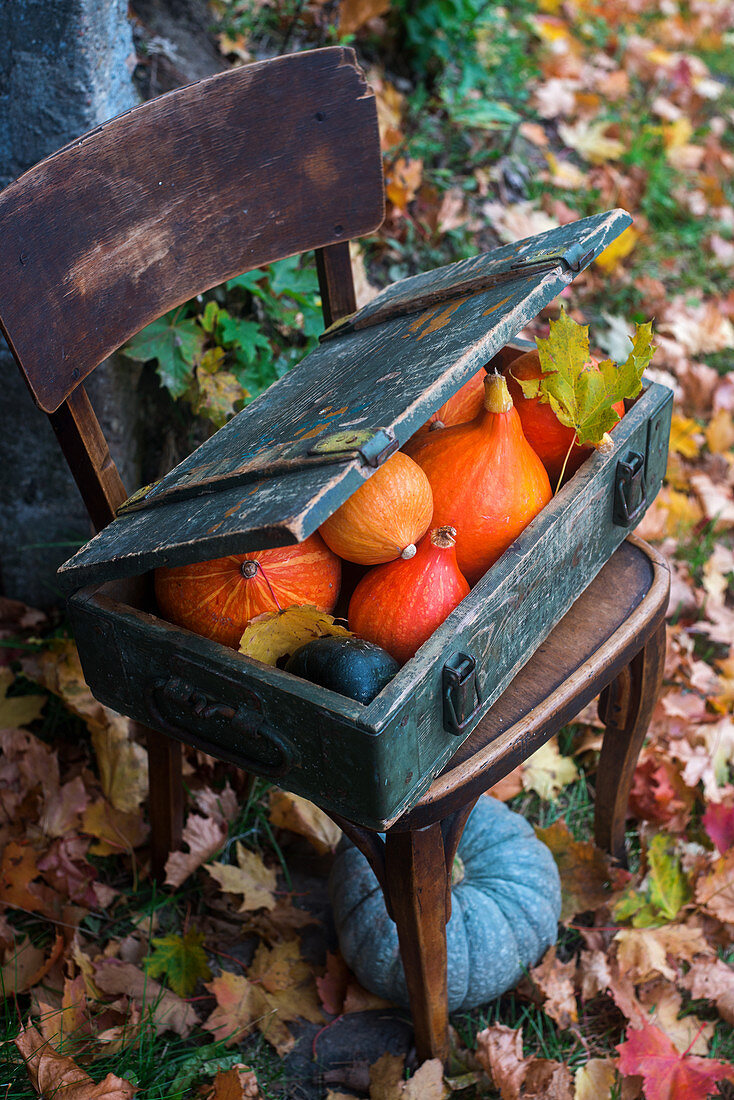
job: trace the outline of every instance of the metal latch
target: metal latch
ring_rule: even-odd
[[[457,736],[463,735],[475,718],[481,707],[481,701],[476,678],[476,661],[472,656],[459,652],[444,664],[442,677],[443,685],[443,725],[448,731]]]
[[[647,506],[645,475],[645,456],[635,451],[631,451],[623,458],[618,461],[615,474],[614,493],[613,520],[616,525],[631,528],[643,514]]]

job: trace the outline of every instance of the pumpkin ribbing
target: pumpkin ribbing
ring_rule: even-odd
[[[561,906],[560,880],[554,859],[547,847],[538,840],[528,822],[491,796],[482,796],[472,812],[457,850],[464,867],[464,879],[452,886],[452,916],[447,926],[449,1011],[466,1010],[484,1004],[512,987],[556,939]],[[408,998],[395,924],[388,917],[380,887],[366,859],[346,838],[341,839],[330,878],[330,895],[341,952],[363,986],[397,1004],[407,1006]]]

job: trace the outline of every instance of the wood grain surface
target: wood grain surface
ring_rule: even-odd
[[[330,47],[240,67],[174,91],[111,120],[30,169],[0,194],[0,325],[40,407],[50,414],[105,357],[151,321],[202,291],[266,262],[372,232],[384,217],[384,192],[375,100],[350,48]]]

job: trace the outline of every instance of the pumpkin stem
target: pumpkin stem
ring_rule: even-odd
[[[451,875],[451,886],[454,886],[462,882],[465,877],[465,868],[464,863],[460,857],[456,855],[453,861]]]
[[[417,549],[415,544],[411,543],[405,547],[402,551],[400,555],[401,559],[408,560],[415,556]]]
[[[438,430],[445,428],[444,422],[439,419],[432,421],[429,427],[429,431],[433,431]]]
[[[513,402],[504,376],[498,373],[487,374],[484,384],[485,389],[484,408],[493,413],[508,413],[513,407]]]
[[[259,571],[262,575],[269,590],[272,598],[279,612],[283,609],[265,571],[258,560],[249,559],[241,563],[240,570],[242,576],[246,579],[253,579]]]
[[[455,545],[456,529],[450,526],[442,526],[431,531],[430,540],[433,546],[443,549],[449,549]]]

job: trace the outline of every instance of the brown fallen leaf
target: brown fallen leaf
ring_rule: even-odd
[[[391,0],[340,0],[338,10],[339,33],[341,37],[353,34],[359,30],[372,19],[387,12],[390,7]]]
[[[0,990],[5,997],[28,990],[39,980],[37,976],[44,963],[45,955],[44,951],[34,946],[28,936],[23,936],[14,945],[3,952],[2,963],[0,970]]]
[[[38,993],[39,1026],[44,1039],[48,1041],[55,1049],[59,1049],[63,1041],[68,1053],[68,1045],[88,1035],[90,1022],[90,1012],[88,1004],[84,976],[80,974],[73,979],[65,978],[61,1001],[57,1008],[48,1003]]]
[[[614,938],[617,945],[616,957],[622,975],[628,974],[636,984],[663,976],[671,981],[676,980],[681,962],[689,962],[697,955],[711,955],[713,950],[705,938],[700,928],[689,924],[670,924],[655,928],[629,928],[618,931]]]
[[[523,1055],[522,1028],[513,1029],[502,1024],[495,1024],[478,1033],[476,1037],[476,1058],[480,1065],[484,1069],[500,1092],[501,1100],[519,1100],[521,1087],[525,1077],[526,1065]]]
[[[52,914],[56,897],[52,891],[42,885],[33,881],[40,873],[37,863],[37,854],[30,844],[11,841],[5,845],[0,862],[0,902],[32,912]]]
[[[593,1057],[585,1065],[576,1070],[574,1084],[575,1088],[574,1100],[612,1100],[612,1090],[617,1080],[617,1074],[615,1062]]]
[[[244,912],[264,908],[270,910],[274,909],[276,903],[274,893],[277,886],[277,874],[275,870],[266,867],[262,859],[258,854],[247,849],[239,840],[236,845],[237,866],[218,862],[207,865],[205,869],[224,891],[235,894],[240,894],[244,897],[239,911]]]
[[[425,1062],[418,1068],[413,1076],[405,1083],[401,1094],[402,1100],[443,1100],[451,1094],[445,1083],[443,1066],[439,1059],[432,1059]]]
[[[214,856],[222,846],[227,836],[227,826],[222,820],[209,817],[203,817],[197,814],[189,814],[182,835],[182,841],[188,845],[189,852],[179,851],[170,854],[165,866],[166,874],[165,884],[179,887],[191,873]]]
[[[39,822],[40,827],[47,837],[61,837],[79,826],[79,819],[84,812],[89,802],[89,795],[81,776],[77,776],[72,780],[59,787],[47,800]]]
[[[369,1092],[370,1100],[395,1100],[401,1096],[404,1082],[404,1056],[386,1052],[369,1068]]]
[[[284,939],[292,939],[297,931],[308,925],[319,924],[319,920],[306,910],[295,907],[290,899],[281,898],[277,899],[275,907],[270,910],[262,909],[248,916],[244,923],[245,930],[253,932],[270,944],[277,943]]]
[[[272,824],[303,836],[309,841],[319,854],[334,852],[341,836],[341,830],[323,810],[299,795],[273,788],[270,792],[269,801],[269,817]]]
[[[561,919],[565,920],[585,911],[594,910],[611,900],[613,893],[611,882],[612,877],[605,854],[591,843],[576,841],[564,821],[560,819],[550,826],[536,829],[536,834],[550,849],[556,861],[561,879],[562,895]]]
[[[573,1079],[569,1069],[561,1063],[547,1059],[533,1059],[528,1062],[522,1093],[523,1100],[574,1100],[573,1087]]]
[[[206,1094],[205,1100],[261,1100],[261,1095],[255,1072],[245,1065],[239,1064],[226,1071],[217,1071],[212,1090]]]
[[[562,964],[557,958],[555,946],[551,946],[546,952],[540,964],[530,971],[530,979],[541,992],[543,1010],[562,1029],[566,1029],[578,1021],[578,1012],[573,981],[576,969],[576,963],[574,959]]]
[[[216,998],[217,1006],[202,1026],[212,1032],[217,1041],[224,1041],[229,1047],[249,1034],[256,1026],[282,1057],[293,1048],[295,1041],[287,1026],[277,1015],[277,1006],[272,1004],[268,995],[262,987],[251,982],[246,977],[226,971],[205,986]]]
[[[199,1019],[192,1005],[169,990],[165,989],[141,969],[133,964],[111,958],[102,960],[94,964],[94,983],[100,992],[114,995],[125,994],[137,1003],[152,1019],[157,1032],[172,1030],[182,1037],[187,1037]]]
[[[708,913],[724,923],[734,923],[734,848],[725,855],[715,862],[712,870],[709,874],[701,876],[696,884],[695,895],[695,901]]]
[[[694,999],[704,999],[714,1002],[721,1018],[730,1024],[734,1024],[734,968],[718,958],[696,958],[679,984],[690,992]]]
[[[639,990],[639,999],[650,1020],[668,1036],[681,1054],[686,1052],[704,1056],[708,1053],[709,1043],[714,1033],[715,1027],[713,1023],[703,1021],[695,1015],[689,1012],[682,1018],[678,1018],[683,1008],[683,998],[676,988],[663,979],[648,983]]]
[[[139,811],[130,813],[117,809],[105,798],[101,797],[86,807],[83,814],[79,831],[97,840],[89,849],[91,855],[104,856],[124,852],[131,853],[145,842],[149,833],[149,828]]]
[[[26,1027],[22,1027],[14,1042],[25,1062],[29,1078],[41,1097],[62,1097],[66,1100],[130,1100],[138,1090],[129,1082],[109,1073],[102,1082],[95,1084],[92,1078],[69,1057],[56,1052],[30,1022]]]

